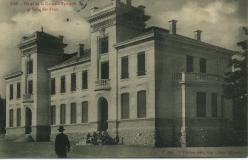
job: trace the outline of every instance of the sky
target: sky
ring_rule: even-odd
[[[56,36],[61,35],[65,36],[65,41],[68,45],[65,52],[71,52],[76,51],[79,43],[84,43],[89,37],[89,30],[90,28],[87,19],[90,9],[95,6],[100,7],[111,3],[111,0],[0,0],[0,30],[1,34],[0,39],[0,94],[3,98],[5,95],[5,86],[3,77],[8,73],[18,70],[20,63],[20,52],[18,49],[18,45],[22,37],[22,36],[30,34],[36,31],[40,31],[42,25],[45,32],[56,35]],[[157,26],[168,29],[168,21],[172,19],[178,20],[177,29],[177,33],[189,37],[193,37],[193,31],[200,29],[203,31],[202,36],[202,41],[233,50],[239,50],[236,45],[236,43],[246,38],[243,33],[242,26],[247,26],[248,20],[248,0],[133,0],[133,6],[143,5],[146,6],[146,14],[151,16],[151,19],[147,22],[147,26]],[[36,10],[45,7],[41,5],[36,7],[35,10],[31,10],[27,3],[38,2],[51,2],[53,1],[75,2],[75,5],[69,6],[58,6],[58,11],[46,11],[40,12]],[[82,9],[78,2],[87,2],[86,8]],[[19,2],[16,6],[14,2]],[[25,1],[27,5],[23,5]]]

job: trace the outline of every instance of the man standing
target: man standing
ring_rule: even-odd
[[[67,152],[71,151],[70,150],[70,143],[68,137],[68,136],[63,133],[65,129],[64,128],[63,126],[60,126],[58,130],[60,133],[56,136],[55,143],[55,151],[59,159],[60,158],[67,158]]]

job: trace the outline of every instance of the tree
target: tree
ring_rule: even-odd
[[[232,57],[230,64],[231,68],[232,66],[232,71],[225,74],[225,80],[224,91],[226,98],[231,99],[232,99],[233,103],[233,126],[236,131],[243,140],[241,141],[245,142],[247,123],[247,73],[247,69],[246,65],[247,61],[247,54],[245,49],[243,47],[243,51],[235,53],[237,54]],[[240,46],[241,42],[237,44]]]

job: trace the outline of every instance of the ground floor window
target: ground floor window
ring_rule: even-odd
[[[76,123],[76,103],[71,103],[71,124]]]
[[[66,120],[66,105],[65,104],[61,104],[60,109],[60,124],[65,124]]]
[[[19,107],[17,110],[17,117],[16,122],[17,120],[17,126],[21,126],[21,109]]]
[[[10,109],[9,112],[9,127],[13,127],[13,109]]]
[[[217,102],[218,104],[217,100],[218,102],[217,98],[217,94],[216,93],[212,93],[211,101],[212,105],[212,117],[217,117],[217,111],[218,113],[217,108],[218,105]]]
[[[125,93],[121,95],[121,119],[128,119],[129,117],[129,93]]]
[[[140,118],[145,118],[146,116],[146,91],[139,91],[137,94],[137,117]]]
[[[50,112],[51,116],[51,125],[55,125],[56,123],[56,106],[51,106],[51,114]]]
[[[86,101],[84,102],[82,102],[82,123],[87,123],[88,121],[88,102]]]
[[[197,103],[196,109],[196,113],[197,117],[206,117],[206,93],[204,92],[197,92],[196,99],[196,105]]]

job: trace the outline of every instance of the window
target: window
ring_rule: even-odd
[[[108,37],[102,37],[104,38],[100,38],[99,41],[100,42],[99,44],[100,46],[99,45],[100,49],[99,52],[100,50],[100,54],[108,53]]]
[[[66,110],[65,106],[66,108],[65,104],[61,104],[60,109],[60,124],[65,124],[66,120]]]
[[[101,79],[109,79],[109,62],[103,62],[101,65]]]
[[[82,102],[82,123],[87,123],[88,121],[88,102],[86,101],[84,102]]]
[[[200,73],[206,73],[206,68],[207,62],[205,58],[201,58],[200,61]]]
[[[196,111],[197,117],[206,117],[206,93],[202,92],[197,92],[196,103],[197,103],[197,107]]]
[[[33,72],[33,61],[31,60],[30,59],[27,63],[27,74],[32,74]]]
[[[212,93],[212,98],[211,96],[212,100],[212,117],[217,117],[217,94],[216,93]]]
[[[13,84],[10,84],[10,89],[9,87],[10,91],[10,97],[9,97],[11,101],[13,98]]]
[[[140,118],[145,118],[146,116],[146,91],[139,91],[137,94],[137,117]]]
[[[13,109],[10,109],[9,112],[9,127],[13,127]]]
[[[121,95],[121,119],[129,119],[129,93],[125,93]]]
[[[71,124],[76,123],[76,103],[71,103]]]
[[[222,94],[221,99],[221,117],[224,118],[224,96]]]
[[[30,80],[28,82],[28,94],[33,94],[33,82],[34,81]]]
[[[76,73],[72,73],[71,76],[71,91],[76,91]]]
[[[65,93],[66,89],[65,84],[65,76],[62,76],[61,79],[61,93]]]
[[[145,64],[145,53],[143,52],[141,53],[140,54],[139,52],[137,61],[138,67],[138,76],[141,76],[146,74],[146,73],[145,69],[146,71]]]
[[[56,89],[55,82],[55,78],[52,78],[50,84],[51,82],[51,95],[55,95]]]
[[[21,87],[20,83],[17,83],[17,98],[20,98],[21,96]]]
[[[21,109],[19,107],[17,110],[17,116],[16,123],[17,121],[17,126],[21,126]]]
[[[193,63],[194,59],[193,56],[187,56],[186,59],[186,72],[193,72]]]
[[[50,111],[51,116],[50,121],[51,119],[51,125],[55,125],[56,123],[56,106],[52,105],[54,106],[51,106],[51,113]]]
[[[83,71],[82,74],[82,89],[88,89],[88,72],[87,71]]]
[[[129,67],[128,64],[129,66],[128,62],[129,64],[128,57],[122,57],[121,62],[121,78],[124,79],[125,79],[129,78],[129,75],[128,68]]]

